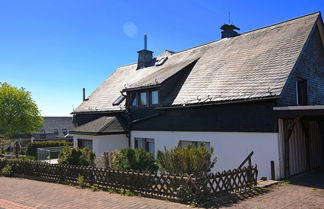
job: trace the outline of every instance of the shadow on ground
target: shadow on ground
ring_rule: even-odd
[[[248,191],[243,192],[239,194],[234,194],[218,198],[211,201],[205,204],[200,206],[201,207],[208,208],[212,208],[229,207],[240,202],[241,201],[254,197],[268,193],[271,190],[269,190],[265,188],[260,188],[256,187]]]
[[[296,185],[306,186],[314,188],[324,189],[324,168],[320,168],[320,169],[313,170],[303,174],[293,177],[289,179],[290,183]]]

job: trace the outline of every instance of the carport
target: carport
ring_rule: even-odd
[[[314,169],[323,167],[324,161],[324,105],[317,105],[313,106],[298,106],[278,107],[274,107],[274,111],[278,117],[279,137],[279,149],[280,177],[286,179],[292,176],[309,171]]]

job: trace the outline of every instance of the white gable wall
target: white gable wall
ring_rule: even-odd
[[[92,144],[93,150],[91,150],[95,152],[96,156],[99,156],[103,154],[103,152],[110,152],[114,150],[118,150],[129,147],[128,146],[128,138],[124,135],[104,135],[100,136],[92,135],[81,135],[73,134],[73,145],[74,147],[78,147],[78,139],[81,139],[92,140]]]
[[[275,163],[276,178],[279,179],[279,165],[278,142],[278,133],[254,133],[232,132],[192,132],[170,131],[131,131],[131,146],[134,147],[134,138],[153,138],[154,140],[155,151],[160,150],[164,150],[164,146],[168,149],[173,148],[178,145],[179,140],[210,142],[210,146],[214,148],[214,155],[217,159],[217,161],[213,171],[220,171],[237,168],[250,152],[254,150],[254,154],[252,157],[252,164],[257,164],[259,172],[258,177],[260,178],[264,176],[271,180],[271,170],[270,163],[273,159]]]

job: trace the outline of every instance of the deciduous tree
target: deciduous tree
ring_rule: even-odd
[[[39,129],[42,125],[43,119],[40,114],[40,112],[36,104],[31,97],[31,93],[23,88],[19,88],[11,86],[7,83],[0,83],[0,135],[5,138],[10,139],[14,136],[20,134],[29,134]]]

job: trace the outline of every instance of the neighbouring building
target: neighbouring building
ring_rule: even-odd
[[[87,98],[73,111],[73,121],[76,127],[72,132],[75,146],[88,147],[97,154],[127,147],[142,148],[155,154],[157,150],[189,145],[213,147],[217,162],[214,169],[219,171],[238,167],[243,160],[253,150],[253,162],[257,164],[259,169],[259,177],[273,177],[272,172],[276,179],[285,178],[323,165],[324,159],[324,50],[324,37],[323,22],[320,12],[308,15],[240,34],[236,25],[222,25],[222,39],[178,52],[167,51],[155,57],[146,47],[138,52],[138,62],[119,67]]]
[[[44,118],[43,127],[37,132],[35,132],[31,134],[31,138],[29,138],[32,142],[39,141],[58,141],[62,140],[67,141],[72,141],[72,136],[69,135],[70,130],[74,129],[73,128],[72,117],[64,116],[46,116],[42,118]]]

